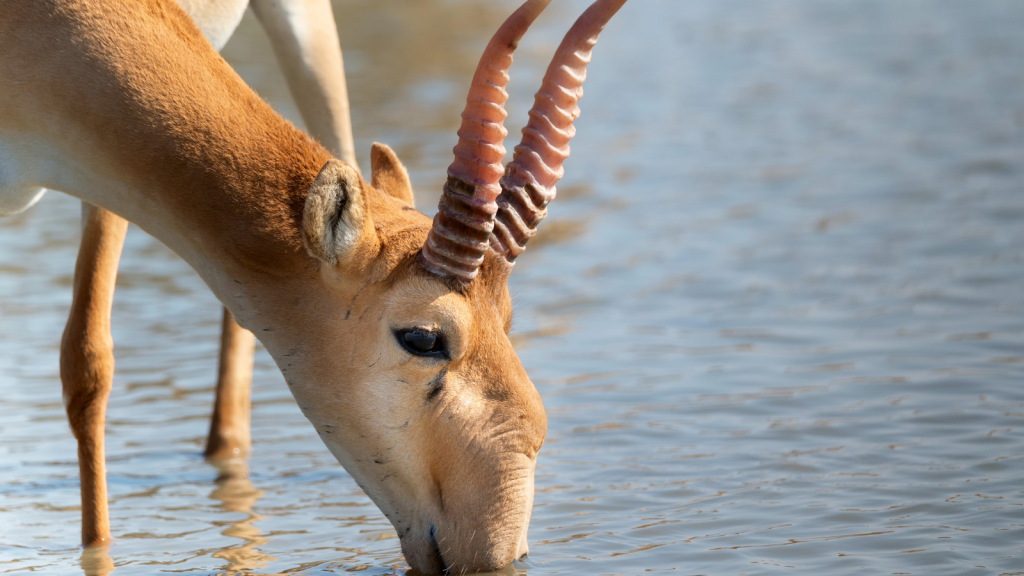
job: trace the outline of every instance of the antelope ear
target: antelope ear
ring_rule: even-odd
[[[304,244],[308,253],[313,257],[333,266],[364,247],[378,242],[369,212],[361,178],[353,168],[338,160],[330,159],[322,168],[309,190],[304,206],[302,223]]]
[[[391,148],[385,144],[374,143],[371,148],[371,185],[376,188],[399,200],[414,206],[415,200],[407,171]]]

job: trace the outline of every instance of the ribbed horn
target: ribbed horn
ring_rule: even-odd
[[[525,245],[535,234],[538,223],[547,215],[546,206],[556,195],[555,183],[564,175],[562,163],[570,154],[568,143],[575,134],[573,122],[581,114],[577,104],[583,93],[582,85],[586,77],[586,65],[590,62],[592,49],[605,25],[627,0],[597,0],[580,17],[566,35],[552,59],[529,114],[530,119],[523,131],[523,140],[515,147],[513,158],[500,181],[502,192],[497,200],[498,210],[492,239],[495,251],[511,262],[525,250]]]
[[[458,134],[459,140],[454,149],[455,160],[448,169],[448,176],[433,224],[420,254],[420,262],[428,271],[468,282],[475,277],[488,249],[497,207],[495,200],[501,191],[498,181],[503,173],[501,160],[506,152],[502,142],[507,133],[502,124],[507,115],[504,105],[508,97],[505,87],[509,81],[508,70],[512,62],[512,55],[524,33],[551,0],[528,0],[506,20],[489,42],[480,60],[472,81]]]

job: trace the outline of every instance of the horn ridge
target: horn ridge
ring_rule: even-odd
[[[562,163],[570,155],[569,142],[575,134],[573,123],[581,114],[577,102],[583,95],[582,86],[586,78],[586,66],[591,60],[593,48],[601,31],[627,0],[597,0],[580,16],[566,35],[553,57],[538,91],[520,144],[515,147],[513,157],[499,182],[502,190],[497,202],[498,208],[494,230],[499,237],[494,247],[510,263],[525,250],[525,244],[536,232],[536,225],[547,215],[546,206],[556,195],[556,184],[564,174]]]
[[[438,212],[419,257],[420,263],[431,272],[469,282],[475,277],[486,252],[491,246],[490,238],[497,209],[496,199],[501,192],[499,181],[504,171],[501,161],[506,152],[502,142],[507,134],[502,122],[508,116],[503,106],[509,97],[505,89],[509,80],[508,70],[519,41],[536,18],[552,0],[527,0],[502,25],[490,40],[479,62],[471,83],[458,132],[459,140],[453,151],[455,159],[447,171],[448,178],[443,190]],[[458,226],[456,220],[468,228],[484,235],[481,240],[465,243],[452,237],[451,231]]]

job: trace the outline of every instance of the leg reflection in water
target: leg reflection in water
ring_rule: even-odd
[[[82,554],[80,560],[80,565],[85,576],[106,576],[114,570],[114,566],[112,558],[108,554],[109,546],[97,546],[95,547],[86,547],[82,550]]]
[[[229,459],[209,459],[210,463],[217,468],[220,473],[216,481],[217,487],[210,493],[210,498],[220,502],[219,507],[226,512],[246,514],[246,518],[231,522],[225,521],[216,523],[227,527],[220,534],[245,541],[240,545],[225,548],[212,554],[214,558],[225,559],[228,563],[225,569],[228,574],[251,571],[258,568],[265,568],[267,563],[277,559],[259,551],[257,547],[266,544],[270,540],[260,536],[260,530],[252,524],[266,517],[250,512],[253,505],[265,492],[254,488],[248,478],[247,466],[243,460],[236,458]]]

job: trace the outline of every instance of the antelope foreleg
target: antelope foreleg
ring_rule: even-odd
[[[71,429],[78,443],[82,512],[82,539],[86,546],[109,543],[110,535],[105,473],[104,434],[105,412],[114,370],[113,347],[109,321],[118,265],[128,222],[112,213],[83,202],[82,207],[83,232],[73,280],[73,301],[61,344],[60,367],[64,401]]]
[[[254,347],[255,341],[253,334],[236,323],[228,310],[224,308],[223,317],[220,359],[216,395],[205,455],[213,458],[240,456],[248,452],[251,444],[250,429],[250,394]]]

